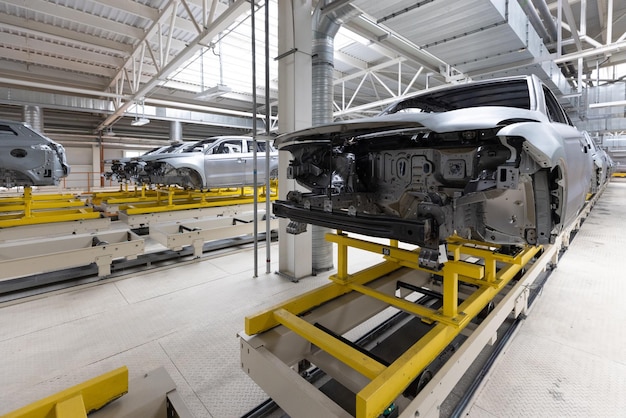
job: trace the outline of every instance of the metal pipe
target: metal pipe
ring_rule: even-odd
[[[333,117],[334,38],[343,22],[356,16],[361,13],[348,4],[344,5],[337,3],[333,7],[329,7],[331,3],[329,0],[322,0],[318,4],[313,16],[312,75],[312,125],[314,126],[332,123]],[[313,242],[312,267],[315,272],[328,270],[333,268],[333,244],[326,241],[325,236],[329,229],[312,224],[312,238]]]
[[[535,7],[531,4],[529,0],[518,0],[519,4],[525,13],[533,27],[544,41],[544,43],[549,43],[553,41],[552,37],[550,35],[547,31],[539,16]]]
[[[548,32],[551,37],[553,41],[557,38],[557,28],[553,17],[545,0],[533,0],[533,3],[540,14],[543,21],[544,26]]]
[[[269,46],[270,42],[269,35],[269,1],[266,0],[265,7],[265,116],[265,134],[266,138],[265,147],[265,171],[266,175],[265,192],[266,237],[271,237],[270,213],[270,143],[269,139],[270,131],[270,118],[271,114],[270,101],[270,51]],[[268,275],[271,271],[271,239],[266,239],[266,272]]]
[[[257,151],[256,147],[257,143],[257,119],[253,117],[253,127],[252,131],[253,145],[253,188],[255,189],[253,193],[253,218],[254,232],[253,237],[254,257],[254,278],[258,277],[258,195],[256,191],[257,181]],[[256,45],[255,2],[251,2],[251,42],[252,64],[252,101],[253,113],[256,113],[257,106],[256,91]]]
[[[582,51],[570,54],[560,56],[553,61],[557,64],[575,60],[581,57],[584,58],[597,55],[601,55],[606,53],[610,53],[624,49],[626,49],[626,41],[622,42],[616,43],[598,48],[587,49]]]
[[[608,0],[607,9],[607,29],[606,27],[607,33],[607,40],[606,44],[609,45],[612,43],[613,21],[613,0]]]

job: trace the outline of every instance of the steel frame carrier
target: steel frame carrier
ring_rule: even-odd
[[[117,208],[117,210],[107,210],[107,212],[123,211],[128,215],[132,215],[212,207],[241,204],[253,203],[256,192],[259,202],[264,202],[267,195],[265,185],[257,188],[247,187],[226,189],[212,189],[207,191],[195,190],[186,190],[175,187],[149,189],[144,185],[140,190],[107,192],[94,193],[91,199],[94,205],[109,208]],[[276,182],[270,188],[270,200],[276,200],[278,196]]]
[[[496,342],[498,327],[509,317],[527,313],[531,285],[543,273],[557,264],[560,251],[569,246],[571,232],[578,229],[601,194],[602,190],[589,200],[577,220],[557,238],[555,243],[541,247],[525,247],[512,256],[497,253],[498,247],[451,236],[448,249],[452,257],[439,272],[425,269],[418,265],[419,250],[401,249],[393,239],[388,246],[349,237],[340,231],[326,237],[338,246],[338,272],[330,277],[331,283],[289,300],[245,319],[245,332],[240,333],[242,369],[288,414],[295,417],[313,417],[326,416],[351,417],[349,413],[300,375],[297,364],[306,359],[354,393],[357,418],[382,416],[390,408],[400,405],[400,417],[438,417],[441,404],[486,345]],[[389,307],[407,312],[433,325],[428,332],[388,366],[321,329],[331,329],[335,335],[343,335]],[[405,389],[461,332],[468,337],[413,400],[400,397]],[[405,299],[406,292],[399,291],[396,283],[400,281],[432,289],[438,286],[444,298],[440,309],[433,309],[415,304]],[[384,262],[353,274],[348,273],[348,248],[357,248],[382,255]],[[491,301],[495,302],[494,310],[477,326],[469,322]],[[434,275],[443,276],[441,281],[433,281]]]
[[[33,194],[31,187],[24,187],[24,192],[22,196],[8,196],[0,198],[0,228],[28,225],[91,219],[100,218],[100,212],[93,212],[92,208],[85,205],[85,203],[71,194]]]
[[[291,416],[350,416],[347,412],[305,381],[290,367],[305,359],[316,365],[356,394],[356,417],[377,417],[394,404],[405,389],[470,323],[541,249],[541,247],[526,247],[513,256],[497,253],[495,247],[486,247],[483,243],[451,237],[447,246],[453,258],[445,263],[441,271],[425,269],[418,264],[419,249],[409,250],[399,248],[397,240],[385,245],[352,238],[339,231],[336,235],[328,234],[326,239],[338,245],[338,274],[330,276],[331,283],[258,314],[245,319],[245,334],[241,335],[243,369]],[[421,318],[424,322],[433,323],[432,329],[395,361],[387,366],[313,325],[318,322],[341,336],[386,307],[393,307]],[[410,292],[404,291],[397,297],[397,280],[408,282],[416,286],[427,285],[433,274],[442,276],[443,306],[439,309],[425,307],[404,299]],[[348,247],[364,250],[383,255],[384,262],[353,274],[348,274]],[[469,283],[474,291],[465,295],[459,305],[459,282]],[[305,396],[295,396],[294,391],[303,391]],[[286,380],[276,383],[277,375]],[[410,274],[416,272],[427,274]]]

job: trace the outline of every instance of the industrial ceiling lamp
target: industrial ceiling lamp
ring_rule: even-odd
[[[219,83],[216,85],[207,89],[203,90],[199,93],[195,95],[195,99],[208,101],[222,96],[232,91],[232,88],[224,84],[223,79],[223,75],[221,51],[221,41],[218,42],[219,53],[215,53],[215,44],[211,44],[209,48],[218,58],[219,68]],[[201,75],[201,88],[204,88],[204,55],[207,49],[200,55]]]
[[[203,100],[210,100],[224,95],[232,91],[232,88],[222,84],[218,84],[199,93],[195,97],[196,99]]]
[[[135,119],[131,122],[131,126],[142,126],[147,124],[150,123],[150,119],[146,118],[145,115],[145,106],[143,98],[142,98],[140,102],[141,103],[142,111],[142,116],[140,117],[139,118],[138,105],[136,102],[135,108],[136,112]]]

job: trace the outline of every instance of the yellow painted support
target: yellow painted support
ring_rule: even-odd
[[[375,290],[363,285],[359,285],[352,283],[348,285],[354,290],[362,294],[375,298],[404,311],[423,318],[429,319],[433,321],[439,321],[457,327],[462,323],[455,318],[446,317],[437,311],[394,296],[389,295]]]
[[[319,348],[330,354],[366,377],[373,379],[379,375],[385,370],[385,366],[350,346],[335,338],[305,321],[283,309],[277,309],[273,314],[277,321],[304,338]]]
[[[126,195],[115,192],[108,192],[98,194],[97,201],[111,205],[117,205],[120,210],[125,210],[128,215],[166,212],[171,211],[247,204],[254,203],[254,193],[259,194],[258,202],[265,202],[265,194],[261,193],[262,187],[254,188],[250,187],[226,189],[214,189],[206,191],[197,190],[193,191],[181,189],[176,187],[159,188],[149,191],[144,184],[139,195],[133,193]],[[277,189],[272,189],[269,200],[277,200]]]
[[[2,418],[68,418],[85,417],[87,413],[97,410],[128,392],[128,368],[124,366],[62,391],[7,414]]]
[[[468,263],[461,261],[451,260],[446,262],[443,268],[443,316],[458,322],[457,316],[458,312],[458,282],[461,275],[471,278],[478,279],[484,276],[484,267]]]
[[[33,195],[30,187],[25,187],[22,197],[4,197],[0,198],[0,228],[48,223],[90,219],[99,218],[100,214],[96,212],[90,207],[86,206],[84,202],[72,195],[68,194],[51,194]]]
[[[346,236],[329,233],[325,235],[326,240],[337,244],[355,248],[375,253],[384,256],[385,259],[391,261],[419,270],[431,272],[433,271],[422,267],[418,265],[419,249],[410,250],[398,248],[398,241],[393,241],[388,245],[371,242]],[[331,280],[334,278],[331,275]]]
[[[429,363],[433,361],[437,356],[486,305],[496,296],[499,291],[509,283],[521,268],[525,265],[540,251],[541,247],[527,247],[514,257],[506,256],[512,263],[500,269],[497,275],[498,286],[494,287],[483,280],[483,285],[459,305],[457,309],[464,317],[459,326],[453,327],[448,325],[441,321],[391,365],[380,375],[357,394],[357,418],[371,418],[379,416],[382,411],[392,403]],[[493,252],[485,250],[484,257],[490,257]],[[467,271],[459,270],[455,274],[468,273]],[[444,282],[444,300],[446,297],[446,286]],[[454,306],[458,302],[454,299]],[[498,259],[503,255],[497,255]]]
[[[274,312],[280,309],[283,309],[293,314],[297,315],[352,291],[349,286],[335,283],[331,283],[300,295],[254,315],[245,318],[245,330],[246,334],[251,335],[257,334],[270,329],[280,324],[274,317]],[[363,270],[357,273],[350,275],[349,283],[360,284],[365,284],[384,276],[400,268],[399,264],[387,261]]]
[[[448,248],[453,258],[445,263],[442,271],[433,271],[418,266],[419,250],[407,250],[398,248],[398,242],[393,240],[387,245],[351,238],[339,231],[335,234],[327,234],[326,239],[338,244],[338,273],[330,277],[332,283],[285,302],[259,314],[246,318],[245,332],[249,335],[257,334],[280,324],[285,326],[371,380],[356,396],[356,418],[374,418],[379,416],[404,390],[419,374],[422,370],[436,358],[470,322],[515,276],[541,249],[541,247],[524,247],[514,256],[498,253],[500,246],[465,240],[455,236],[450,238]],[[392,364],[385,368],[377,362],[317,328],[296,316],[351,291],[355,291],[422,318],[433,324],[433,328]],[[443,276],[443,307],[437,311],[371,288],[367,284],[401,267],[405,266]],[[380,254],[386,261],[376,266],[350,275],[347,269],[349,246]],[[478,286],[462,303],[458,303],[460,281]],[[483,260],[484,265],[463,261],[471,256]]]
[[[348,244],[347,246],[343,240],[338,242],[338,268],[335,282],[341,283],[345,283],[348,279]],[[338,230],[337,233],[338,236],[346,236],[342,232]]]
[[[58,402],[55,406],[55,416],[60,418],[61,417],[82,418],[87,416],[85,407],[84,400],[81,394],[78,394],[66,400]]]
[[[419,374],[427,365],[431,363],[458,333],[458,329],[442,324],[438,324],[411,347],[382,373],[356,395],[356,418],[374,418],[379,416],[404,390]]]

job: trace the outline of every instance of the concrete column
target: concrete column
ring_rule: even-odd
[[[312,79],[311,48],[312,44],[311,21],[311,0],[278,0],[278,55],[294,51],[280,58],[278,67],[279,99],[279,133],[311,127],[312,103]],[[279,236],[279,272],[296,280],[312,274],[312,242],[310,230],[303,234],[293,235],[286,233],[287,219],[280,219]],[[282,150],[279,154],[279,199],[285,199],[288,191],[294,190],[298,187],[295,181],[286,179],[287,167],[292,154]]]

